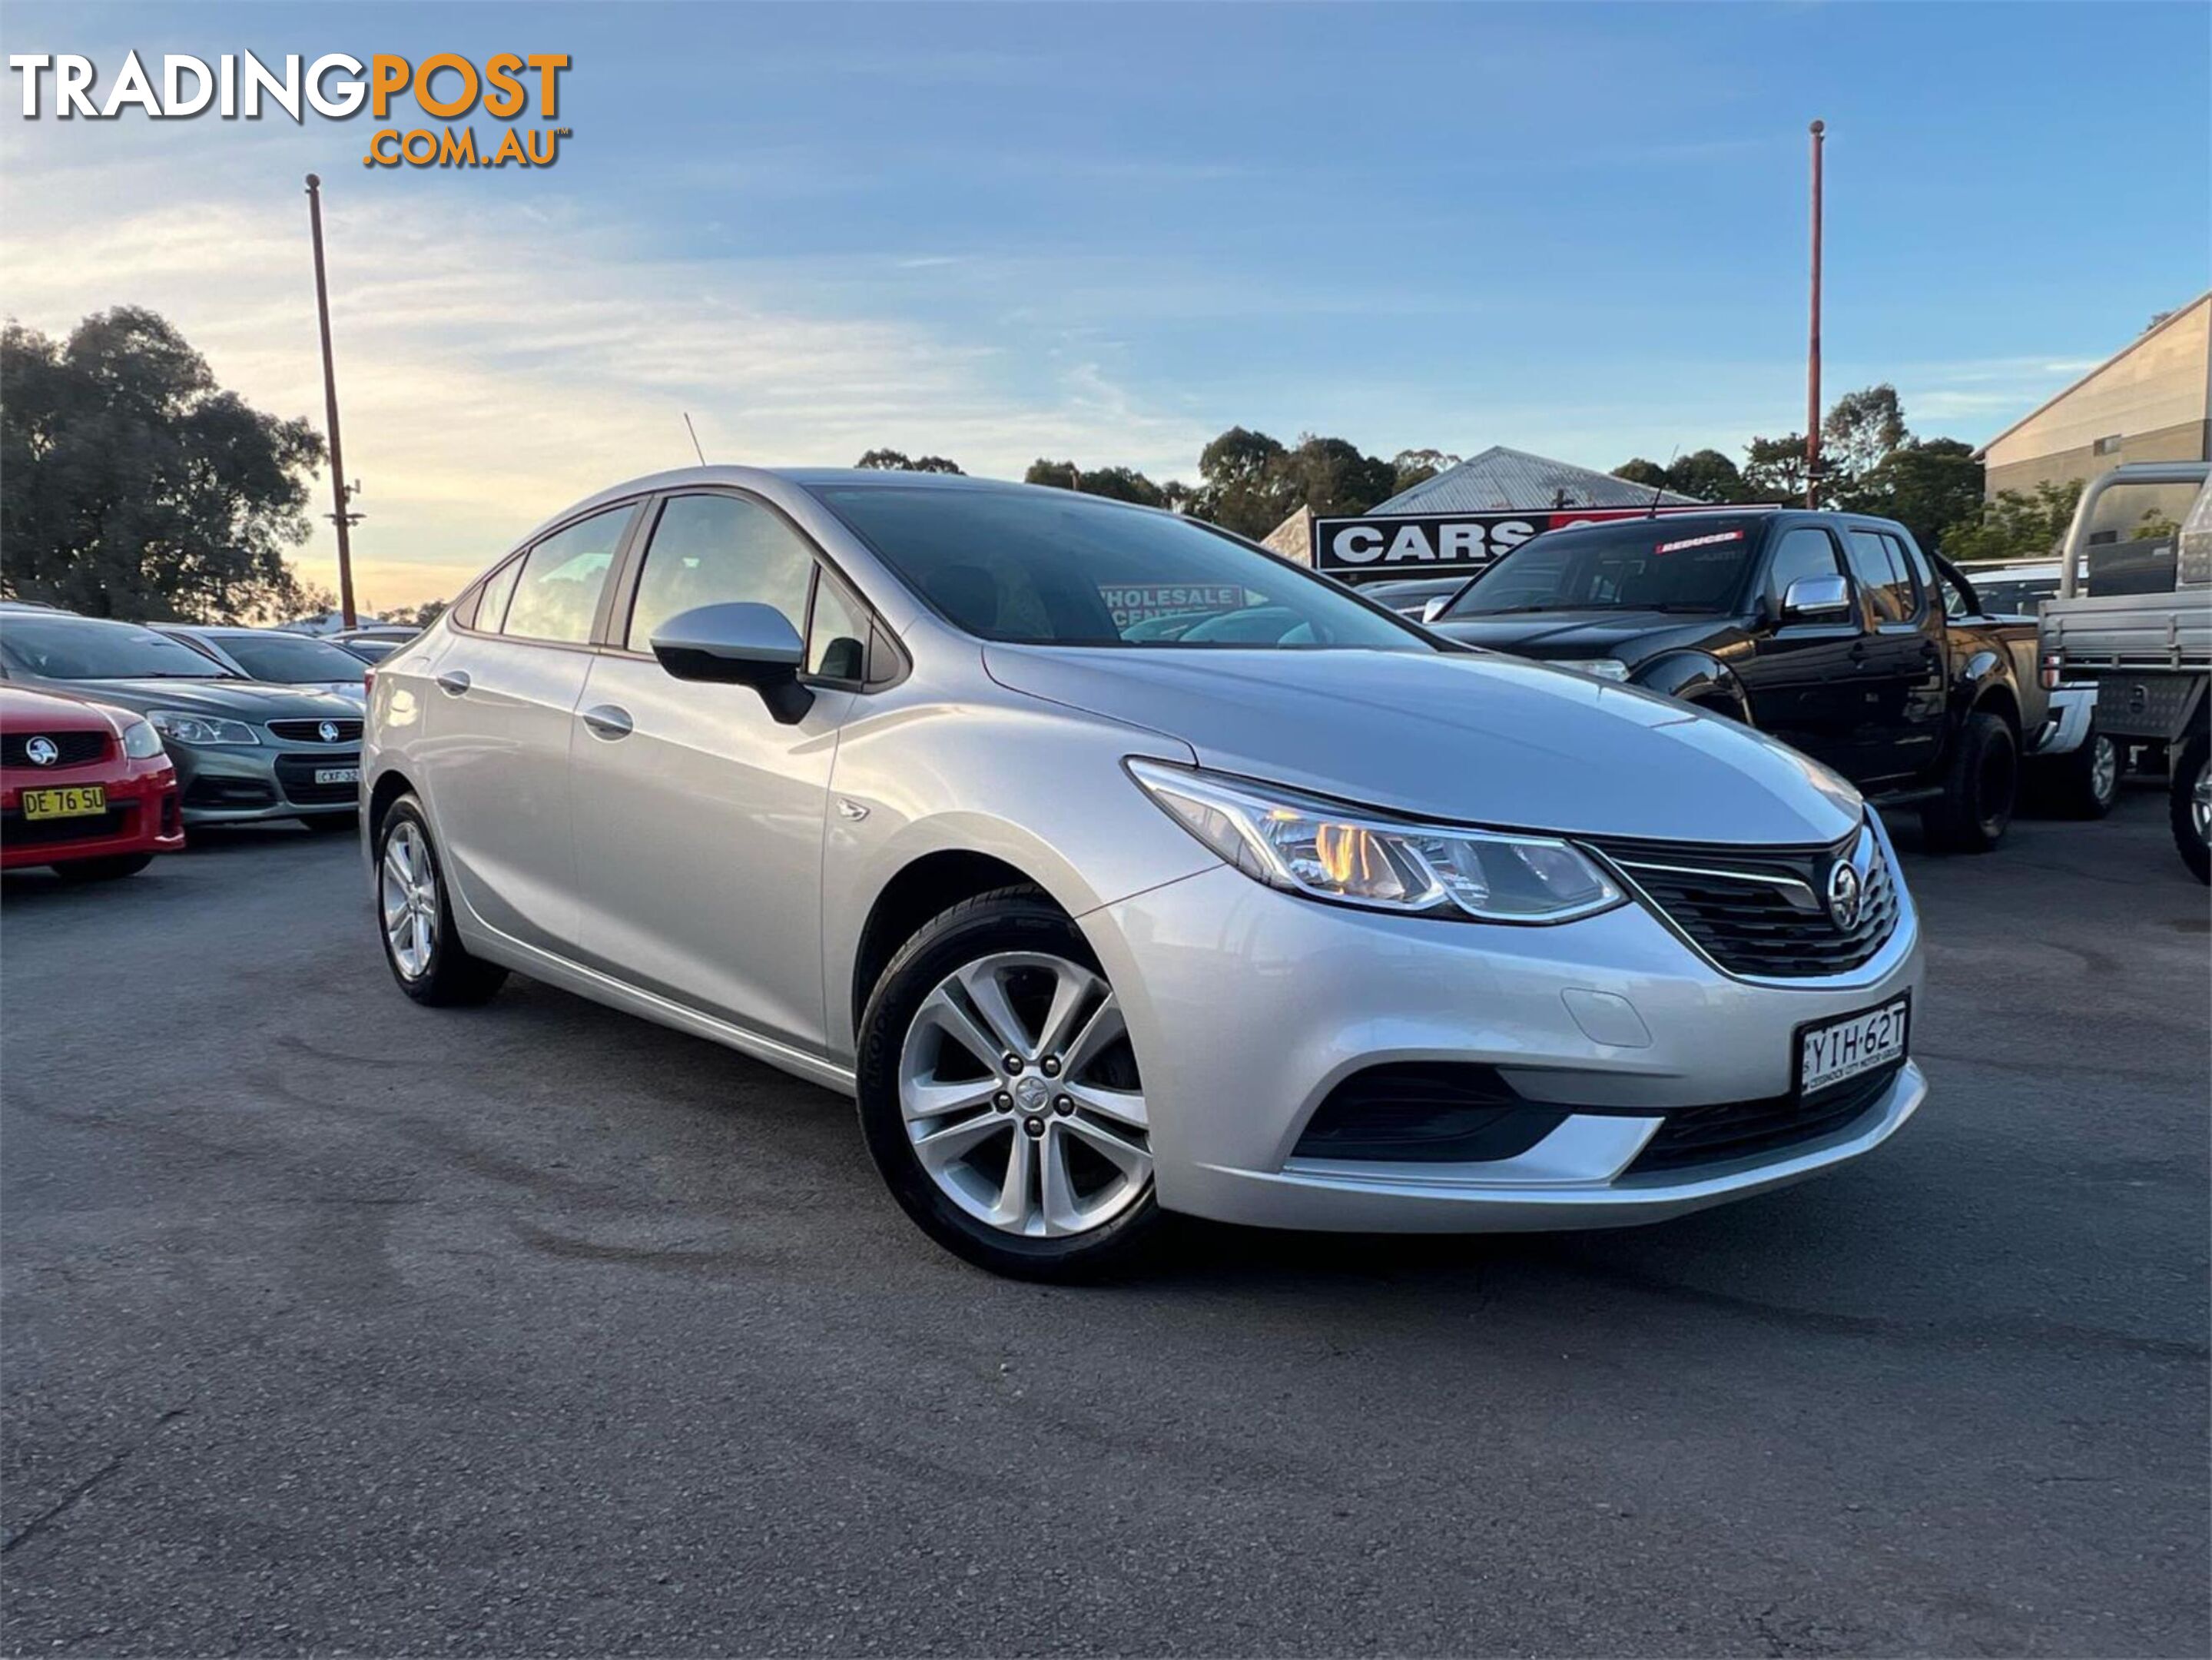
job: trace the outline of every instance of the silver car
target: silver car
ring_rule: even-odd
[[[1058,490],[906,474],[704,468],[638,479],[584,501],[542,526],[374,674],[363,754],[365,830],[385,954],[402,990],[430,1005],[481,1002],[511,969],[726,1044],[848,1096],[891,1193],[927,1233],[975,1263],[1035,1278],[1099,1273],[1144,1250],[1167,1213],[1312,1229],[1472,1231],[1600,1226],[1658,1219],[1790,1183],[1875,1148],[1912,1116],[1925,1090],[1908,1049],[1921,968],[1917,919],[1882,825],[1834,774],[1741,725],[1595,678],[1449,646],[1340,588],[1198,521]],[[1146,618],[1198,609],[1270,625],[1202,629],[1129,643]]]

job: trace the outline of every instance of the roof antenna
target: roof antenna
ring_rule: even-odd
[[[1662,472],[1662,482],[1654,486],[1653,495],[1647,511],[1646,519],[1656,520],[1660,504],[1660,499],[1664,491],[1665,475],[1671,473],[1671,469],[1679,454],[1679,442],[1670,452],[1669,460]]]
[[[705,458],[690,417],[688,411],[684,411],[683,417],[687,430],[690,435],[701,465],[706,465]]]

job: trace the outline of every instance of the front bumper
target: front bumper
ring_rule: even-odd
[[[182,781],[185,819],[188,824],[220,824],[356,813],[358,808],[358,783],[336,787],[313,783],[316,770],[361,767],[358,745],[349,744],[338,750],[322,745],[289,743],[266,737],[259,746],[193,746],[179,744],[171,748]]]
[[[167,756],[107,761],[76,768],[13,771],[0,779],[0,868],[11,869],[54,865],[79,860],[176,851],[185,845],[175,770]],[[107,812],[95,818],[25,822],[20,816],[20,793],[23,788],[70,785],[100,785],[106,792]]]
[[[1512,927],[1376,915],[1291,897],[1220,866],[1101,909],[1081,920],[1121,1000],[1145,1083],[1158,1195],[1164,1208],[1232,1222],[1316,1230],[1473,1231],[1611,1226],[1659,1219],[1793,1183],[1869,1151],[1899,1129],[1924,1098],[1924,1079],[1908,1061],[1858,1116],[1834,1133],[1726,1162],[1640,1173],[1629,1168],[1670,1110],[1786,1097],[1793,1086],[1797,1028],[1869,1008],[1917,988],[1922,967],[1917,915],[1900,881],[1900,916],[1887,942],[1859,970],[1831,978],[1773,982],[1735,978],[1711,966],[1638,903],[1558,927]],[[1296,1147],[1316,1108],[1349,1076],[1390,1061],[1489,1066],[1524,1100],[1576,1108],[1544,1139],[1514,1157],[1461,1164],[1298,1158]]]

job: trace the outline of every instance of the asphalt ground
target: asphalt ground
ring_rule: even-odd
[[[1192,1227],[1154,1276],[1113,1289],[1056,1290],[991,1280],[929,1246],[879,1189],[843,1103],[727,1052],[518,979],[482,1011],[421,1011],[389,985],[352,843],[283,828],[221,838],[103,890],[11,876],[0,902],[0,1645],[10,1654],[1163,1653],[2206,1654],[2208,1631],[2208,901],[2167,846],[2161,798],[2138,787],[2107,824],[2023,822],[1994,856],[1936,860],[1901,830],[1931,950],[1914,1040],[1934,1089],[1918,1120],[1874,1158],[1809,1185],[1645,1231],[1462,1239],[1303,1237]]]

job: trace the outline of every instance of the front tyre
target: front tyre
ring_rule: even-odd
[[[2078,749],[2048,763],[2047,786],[2052,807],[2071,818],[2094,819],[2108,816],[2118,799],[2122,766],[2120,750],[2113,739],[2093,727]]]
[[[2212,883],[2212,733],[2200,729],[2185,742],[2172,766],[2169,793],[2170,821],[2175,845],[2186,866],[2200,882]]]
[[[1003,888],[957,904],[924,926],[890,960],[870,997],[860,1026],[857,1091],[862,1131],[880,1173],[907,1214],[938,1243],[974,1264],[1008,1276],[1055,1281],[1100,1277],[1130,1267],[1159,1230],[1145,1097],[1120,1005],[1089,946],[1071,920],[1035,889]]]
[[[1968,714],[1962,724],[1944,777],[1941,798],[1923,811],[1923,830],[1932,847],[1962,853],[1985,853],[1998,845],[2009,824],[2015,806],[2019,776],[2018,745],[2012,727],[1998,714],[1978,709]]]
[[[459,938],[441,867],[418,799],[410,794],[395,801],[379,827],[377,836],[376,892],[380,930],[387,964],[401,989],[413,1000],[428,1006],[462,1006],[480,1004],[494,994],[506,980],[508,970],[469,954]]]

